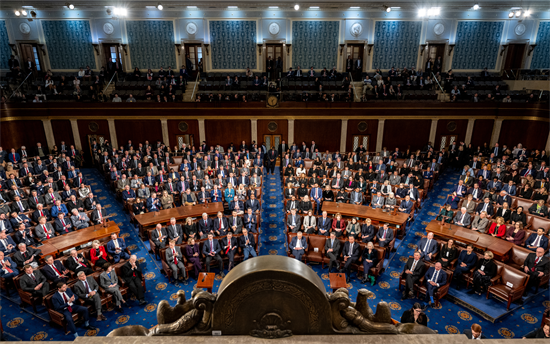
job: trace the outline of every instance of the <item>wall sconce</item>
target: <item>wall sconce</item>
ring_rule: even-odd
[[[181,52],[181,46],[183,45],[179,44],[175,44],[175,45],[177,52],[178,56],[180,56]]]
[[[503,54],[507,49],[509,45],[502,45],[501,47],[500,56],[503,56]]]
[[[420,56],[422,56],[424,51],[425,51],[425,50],[427,46],[427,44],[421,44]]]
[[[456,44],[450,44],[448,45],[449,47],[448,55],[449,57],[454,49],[455,45]]]
[[[206,52],[207,57],[209,54],[209,44],[204,44],[204,45]]]
[[[37,45],[41,50],[44,55],[46,55],[47,54],[45,46],[45,44],[37,44]]]
[[[17,56],[17,53],[16,44],[8,44],[10,47],[14,55]]]
[[[368,47],[368,56],[372,55],[371,54],[371,52],[373,48],[374,44],[372,43],[367,45]]]
[[[257,44],[258,48],[259,55],[260,55],[261,57],[262,53],[263,44]]]
[[[340,56],[342,56],[344,47],[345,47],[345,44],[341,44],[339,45],[340,47]]]
[[[121,44],[121,46],[123,49],[126,57],[128,55],[127,50],[127,46],[129,45],[125,44]]]
[[[95,51],[97,56],[101,55],[100,54],[99,48],[99,44],[96,44],[92,43],[92,45]]]
[[[288,57],[290,51],[291,45],[292,44],[286,44],[287,54]]]
[[[530,56],[531,54],[534,50],[537,45],[538,44],[531,44],[533,45],[529,45],[529,50],[527,56]]]

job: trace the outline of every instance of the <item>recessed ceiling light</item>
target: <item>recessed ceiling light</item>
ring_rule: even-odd
[[[297,3],[294,7],[295,10],[299,10],[300,8],[300,7]]]
[[[198,6],[187,6],[187,8],[194,9],[198,8],[196,7]]]
[[[158,10],[162,11],[163,9],[163,5],[162,4],[158,4],[157,7]]]
[[[67,6],[70,10],[74,10],[75,7],[74,4],[69,4],[71,3],[67,4]]]
[[[18,10],[17,10],[13,13],[17,16],[20,16],[21,14],[22,13]]]
[[[308,8],[313,9],[319,9],[319,6],[311,6]]]
[[[528,10],[524,12],[524,16],[527,17],[529,17],[531,15],[531,11],[529,10]]]
[[[278,6],[269,6],[270,9],[277,9],[280,7]]]
[[[515,13],[516,17],[520,17],[522,13],[522,11],[521,10],[517,10]]]
[[[508,15],[509,18],[513,18],[514,14],[514,11],[510,11]]]
[[[480,8],[479,4],[475,3],[477,4],[474,4],[473,9],[475,10],[479,10]]]
[[[228,6],[228,8],[233,9],[235,9],[239,7],[237,6]]]
[[[355,6],[351,7],[349,8],[351,9],[358,9],[361,7]]]
[[[21,13],[23,16],[27,16],[27,14],[28,14],[26,10],[22,10]]]

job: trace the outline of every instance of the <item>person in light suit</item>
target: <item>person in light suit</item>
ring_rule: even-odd
[[[309,210],[303,220],[304,232],[307,234],[315,234],[316,228],[316,218],[313,214],[312,210]]]
[[[106,293],[113,295],[113,300],[114,298],[115,305],[119,311],[122,311],[122,304],[127,304],[123,297],[120,291],[120,287],[118,278],[115,271],[110,263],[107,263],[103,266],[104,270],[100,275],[100,286],[104,289]]]
[[[371,206],[373,209],[382,208],[383,208],[385,203],[385,199],[382,195],[380,191],[379,192],[378,191],[374,197],[373,195],[371,202]]]
[[[346,282],[349,283],[350,277],[350,270],[351,264],[355,263],[358,259],[360,254],[360,244],[355,242],[355,239],[353,235],[348,236],[348,241],[345,242],[342,251],[342,255],[344,262],[344,267],[338,272],[345,273],[346,277]]]
[[[356,187],[354,191],[351,192],[350,199],[350,203],[357,205],[362,205],[363,201],[363,195],[358,187]]]
[[[219,244],[218,240],[214,240],[213,237],[214,237],[212,233],[208,233],[208,239],[204,242],[202,252],[203,255],[206,256],[205,263],[207,272],[210,272],[210,263],[212,259],[218,260],[220,273],[222,279],[225,275],[223,265],[223,261],[220,255],[221,248]]]
[[[438,241],[433,239],[434,235],[432,232],[429,232],[426,237],[422,238],[419,242],[417,246],[417,251],[421,253],[421,258],[428,260],[428,261],[432,259],[432,256],[436,254],[438,250]]]
[[[292,239],[289,246],[291,250],[292,255],[298,260],[301,261],[303,255],[306,251],[308,246],[307,245],[307,239],[302,236],[302,232],[298,231],[296,236]]]
[[[184,259],[180,247],[176,246],[176,242],[173,240],[169,240],[169,247],[165,251],[165,255],[166,261],[173,273],[174,283],[175,286],[178,287],[180,286],[178,282],[178,269],[181,273],[180,279],[185,279],[184,284],[187,284],[188,277],[186,273],[186,269],[184,263]]]
[[[467,209],[464,207],[462,207],[460,212],[459,213],[458,211],[453,220],[454,224],[464,227],[466,227],[470,224],[471,220],[471,216],[467,213]]]
[[[427,271],[424,276],[424,280],[426,284],[427,291],[426,294],[426,298],[428,301],[430,307],[434,307],[434,299],[433,295],[440,287],[446,284],[447,280],[447,273],[443,270],[440,262],[436,262],[435,266],[430,267]]]
[[[92,304],[97,312],[97,321],[102,321],[107,319],[102,313],[101,304],[101,298],[99,294],[99,287],[95,279],[91,276],[87,277],[85,271],[81,271],[77,273],[78,282],[73,285],[74,293],[86,304]]]

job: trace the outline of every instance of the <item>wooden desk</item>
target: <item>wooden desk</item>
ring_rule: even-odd
[[[213,286],[215,277],[215,273],[209,273],[201,272],[199,275],[197,283],[197,288],[201,288],[207,289],[208,292],[212,293]]]
[[[433,219],[426,227],[426,232],[433,232],[435,237],[443,238],[447,240],[450,239],[467,244],[471,244],[476,248],[483,250],[491,250],[497,259],[503,262],[507,260],[507,256],[514,244],[507,241],[487,234],[479,233],[463,227],[446,223],[445,225],[441,226],[439,221]]]
[[[207,213],[209,215],[217,214],[219,211],[224,212],[223,202],[216,202],[214,203],[209,203],[208,208],[203,205],[177,207],[160,211],[156,213],[154,212],[149,212],[144,214],[136,215],[135,218],[139,226],[140,234],[143,238],[147,238],[147,229],[154,227],[160,223],[168,223],[173,216],[178,221],[183,220],[188,217],[201,217],[203,213]]]
[[[398,212],[394,215],[389,212],[384,212],[380,209],[372,209],[370,206],[340,203],[338,207],[336,202],[323,202],[322,210],[330,214],[334,214],[339,213],[343,216],[365,218],[370,218],[371,220],[383,223],[387,223],[399,226],[398,231],[404,230],[406,225],[409,214]]]
[[[95,225],[81,230],[75,231],[43,241],[43,245],[38,248],[42,251],[41,257],[44,257],[48,255],[56,255],[61,253],[66,250],[95,240],[99,240],[110,237],[112,233],[116,233],[118,235],[120,233],[120,229],[113,220],[108,222],[108,227],[103,227],[103,225]]]
[[[345,274],[341,273],[329,273],[329,276],[330,286],[333,292],[333,293],[340,288],[347,288],[346,277],[345,279]]]

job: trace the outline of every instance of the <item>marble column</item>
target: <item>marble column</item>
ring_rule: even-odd
[[[51,148],[55,145],[55,139],[52,126],[51,124],[51,120],[47,119],[42,120],[46,137],[47,143],[46,141],[48,148],[52,149]]]
[[[161,124],[163,141],[165,145],[169,147],[170,145],[170,143],[169,138],[170,140],[168,129],[167,120],[165,119],[161,119]]]
[[[195,142],[195,146],[200,146],[202,143],[202,142],[206,140],[205,133],[205,121],[204,119],[200,119],[198,120],[199,128],[199,141],[200,141],[198,145]]]
[[[550,134],[549,134],[545,148],[546,152],[549,152],[550,150]]]
[[[75,148],[78,150],[82,150],[82,147],[81,140],[76,119],[72,119],[70,120],[73,134]]]
[[[293,119],[289,119],[288,122],[288,145],[291,146],[294,142],[294,121]]]
[[[117,136],[115,124],[114,119],[108,119],[108,123],[110,135],[111,144],[113,148],[118,148]]]
[[[257,144],[258,143],[258,139],[257,124],[257,119],[251,119],[251,139],[252,143],[254,140]]]
[[[501,128],[503,120],[501,119],[496,119],[494,123],[492,134],[491,136],[490,147],[494,147],[495,143],[497,143],[499,139]]]
[[[346,150],[347,132],[348,120],[346,119],[342,119],[341,127],[340,144],[340,152],[345,152]]]
[[[469,145],[471,142],[474,127],[475,123],[475,119],[469,119],[468,122],[467,127],[465,141],[464,139],[465,145]]]
[[[380,152],[382,149],[383,138],[384,130],[385,119],[379,119],[378,126],[377,135],[376,148],[376,152]]]
[[[432,119],[431,124],[430,130],[429,141],[433,144],[431,145],[435,145],[436,133],[437,129],[438,119]]]

